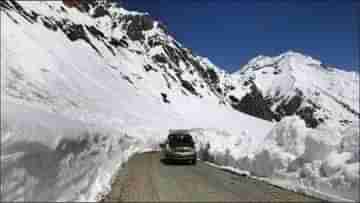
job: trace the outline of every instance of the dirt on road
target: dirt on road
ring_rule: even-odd
[[[124,168],[120,170],[116,176],[112,185],[112,191],[101,201],[110,202],[126,202],[130,201],[134,202],[145,201],[150,202],[167,201],[188,201],[197,202],[201,201],[210,202],[227,202],[256,201],[267,202],[271,201],[278,202],[287,202],[291,201],[298,202],[314,202],[320,200],[297,193],[285,190],[275,186],[247,177],[236,175],[210,166],[199,161],[197,165],[183,164],[165,164],[161,159],[160,153],[149,153],[139,154],[132,157]]]

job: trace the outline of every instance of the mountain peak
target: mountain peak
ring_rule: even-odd
[[[299,55],[303,56],[305,55],[301,53],[293,50],[289,50],[285,52],[284,51],[281,55],[280,53],[280,56],[299,56]]]
[[[291,50],[287,50],[289,51],[284,52],[279,55],[275,56],[271,56],[259,55],[252,59],[244,66],[238,71],[234,73],[241,73],[253,69],[251,70],[256,70],[271,66],[274,67],[290,69],[290,70],[295,68],[293,67],[301,67],[305,65],[309,65],[312,67],[318,66],[323,67],[321,62],[309,56],[299,52]]]
[[[276,57],[273,58],[277,58],[281,59],[288,58],[296,58],[308,61],[309,60],[311,60],[318,61],[314,59],[308,55],[298,52],[291,50],[289,50],[285,52]]]

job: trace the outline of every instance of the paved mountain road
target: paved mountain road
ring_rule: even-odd
[[[112,191],[102,201],[110,201],[123,202],[132,201],[150,201],[154,202],[161,201],[204,201],[223,202],[230,201],[234,202],[245,201],[279,201],[283,202],[292,201],[298,202],[305,201],[309,201],[314,202],[319,200],[279,188],[260,181],[230,173],[210,166],[199,161],[196,165],[165,164],[160,161],[160,153],[153,152],[149,153],[139,154],[132,157],[124,168],[119,171],[112,186]]]

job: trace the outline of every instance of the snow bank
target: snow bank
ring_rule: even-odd
[[[76,120],[71,120],[56,113],[49,112],[36,106],[6,101],[6,107],[1,116],[1,138],[2,150],[1,156],[2,200],[7,201],[95,201],[103,194],[110,190],[111,177],[128,159],[133,154],[151,150],[159,150],[159,143],[163,141],[170,126],[158,127],[142,125],[126,126],[116,126],[84,123]],[[207,128],[191,129],[191,133],[194,137],[200,158],[221,165],[221,169],[235,171],[247,175],[263,179],[291,190],[302,192],[329,200],[359,200],[359,148],[357,144],[359,140],[359,131],[354,125],[342,132],[333,131],[325,128],[309,129],[305,127],[304,121],[295,116],[284,119],[273,127],[267,136],[250,134],[249,129],[243,128],[222,130],[218,128]]]
[[[203,130],[203,137],[210,137],[211,134],[217,133],[216,139],[208,139],[202,138],[201,140],[209,143],[210,147],[209,151],[212,157],[211,161],[224,167],[235,168],[242,171],[248,171],[252,176],[289,189],[332,201],[359,201],[359,129],[354,125],[341,132],[335,130],[328,126],[323,126],[319,128],[315,129],[306,128],[304,121],[296,116],[291,116],[285,118],[275,126],[265,138],[260,146],[256,149],[252,146],[252,150],[239,150],[238,148],[245,147],[250,142],[246,142],[249,135],[243,136],[234,136],[215,131]]]
[[[115,129],[104,128],[100,126],[90,125],[63,117],[56,114],[28,106],[2,101],[2,105],[6,103],[1,114],[1,201],[95,201],[98,193],[109,190],[111,177],[132,154],[151,148],[150,141],[141,141],[127,135],[127,132]]]
[[[284,119],[275,126],[273,130],[266,139],[264,149],[259,152],[252,161],[250,170],[254,175],[266,177],[273,179],[284,178],[288,180],[287,187],[323,198],[330,200],[359,200],[359,168],[355,168],[359,165],[359,129],[354,126],[350,127],[343,132],[336,131],[329,126],[323,126],[317,129],[306,129],[304,122],[295,116]],[[265,170],[259,172],[258,167]],[[268,150],[271,149],[271,154]]]
[[[349,127],[343,132],[344,137],[342,139],[338,150],[341,152],[350,152],[352,155],[351,160],[348,161],[351,162],[358,162],[360,158],[360,149],[359,130],[359,126],[355,125],[353,125]]]
[[[328,155],[322,165],[322,168],[321,168],[323,171],[325,176],[328,177],[332,176],[336,173],[340,171],[343,166],[351,159],[351,153],[347,152],[342,153],[338,153],[334,151]]]
[[[266,144],[269,149],[273,146],[277,146],[286,152],[293,154],[297,156],[304,153],[305,149],[304,141],[306,136],[307,130],[305,123],[301,120],[296,117],[288,117],[283,119],[281,124],[276,125],[265,139]]]

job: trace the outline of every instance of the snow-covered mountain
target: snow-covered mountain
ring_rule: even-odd
[[[151,95],[152,98],[163,102],[163,108],[170,106],[181,111],[182,105],[191,106],[188,99],[198,103],[211,103],[216,106],[221,105],[267,120],[280,120],[283,116],[299,114],[311,128],[325,121],[332,121],[344,125],[351,123],[359,117],[358,93],[359,73],[347,72],[324,65],[319,61],[295,52],[288,52],[276,57],[259,56],[253,59],[238,72],[230,74],[219,68],[206,58],[196,55],[173,38],[162,23],[155,20],[148,14],[125,10],[120,4],[109,1],[94,0],[90,1],[70,0],[55,2],[18,2],[9,0],[0,3],[5,14],[4,25],[10,30],[5,35],[5,57],[8,61],[5,70],[7,76],[2,82],[6,94],[13,97],[46,104],[62,111],[67,111],[69,107],[81,109],[88,108],[89,104],[100,107],[99,100],[86,98],[92,94],[85,91],[83,85],[102,90],[93,97],[105,98],[109,101],[129,102],[119,98],[112,98],[125,86],[135,92]],[[61,61],[61,65],[52,65],[53,61]],[[33,58],[42,59],[34,62]],[[145,100],[142,106],[146,106]],[[22,56],[20,61],[18,55]]]
[[[131,154],[147,148],[154,149],[170,128],[193,128],[199,145],[211,143],[212,153],[222,155],[229,149],[232,157],[246,170],[262,175],[272,174],[287,167],[290,162],[302,157],[300,152],[309,153],[308,164],[313,164],[312,154],[325,151],[320,158],[325,160],[327,152],[335,151],[342,142],[340,153],[347,152],[350,161],[342,165],[359,163],[355,144],[359,136],[354,127],[359,118],[359,74],[340,70],[323,64],[319,61],[298,53],[288,52],[276,57],[257,56],[237,72],[230,74],[215,65],[205,57],[199,56],[176,40],[162,23],[152,18],[149,14],[126,10],[121,4],[111,0],[16,1],[0,1],[1,17],[1,157],[2,200],[43,201],[94,200],[98,192],[109,186],[112,175]],[[335,186],[341,174],[346,172],[345,177],[356,177],[355,164],[349,169],[337,171],[336,176],[326,177],[325,182],[333,181]],[[359,199],[355,192],[343,193],[349,189],[347,184],[354,180],[344,180],[344,188],[335,189],[339,195],[351,199]],[[299,115],[311,129],[306,128],[304,123],[296,117],[285,118],[279,123],[271,122],[293,114]],[[334,127],[334,140],[328,141],[331,137],[329,127]],[[295,145],[299,150],[288,149],[285,143]],[[264,146],[270,146],[270,152],[264,152]],[[295,165],[300,171],[304,165]],[[270,172],[261,169],[271,168]]]
[[[323,122],[327,122],[336,125],[346,125],[350,123],[355,123],[359,118],[359,76],[358,72],[347,72],[325,64],[317,60],[305,55],[290,51],[275,57],[259,56],[253,59],[241,69],[232,75],[237,80],[236,87],[240,87],[249,91],[246,98],[243,97],[243,93],[231,92],[229,98],[235,103],[234,108],[238,108],[241,111],[270,120],[271,119],[280,120],[282,117],[296,114],[306,121],[308,127],[316,127]],[[243,106],[247,103],[252,103],[253,106],[250,104]]]
[[[153,20],[148,14],[128,11],[109,1],[68,1],[64,4],[60,2],[24,2],[6,1],[1,3],[4,10],[4,26],[8,28],[4,35],[6,42],[4,47],[6,60],[4,68],[7,77],[2,80],[5,95],[33,102],[42,103],[63,111],[71,108],[84,109],[92,105],[97,107],[104,106],[100,103],[105,97],[108,102],[127,103],[132,100],[141,100],[136,98],[124,100],[124,96],[119,92],[137,92],[133,95],[145,94],[151,97],[153,101],[162,101],[164,108],[181,104],[190,106],[187,100],[198,102],[203,101],[218,105],[221,94],[219,69],[206,59],[192,54],[190,50],[186,49],[169,34],[161,23]],[[91,95],[101,99],[87,98]],[[141,106],[146,106],[146,101],[143,100]],[[105,104],[106,108],[113,105]],[[117,94],[121,98],[114,98]]]

